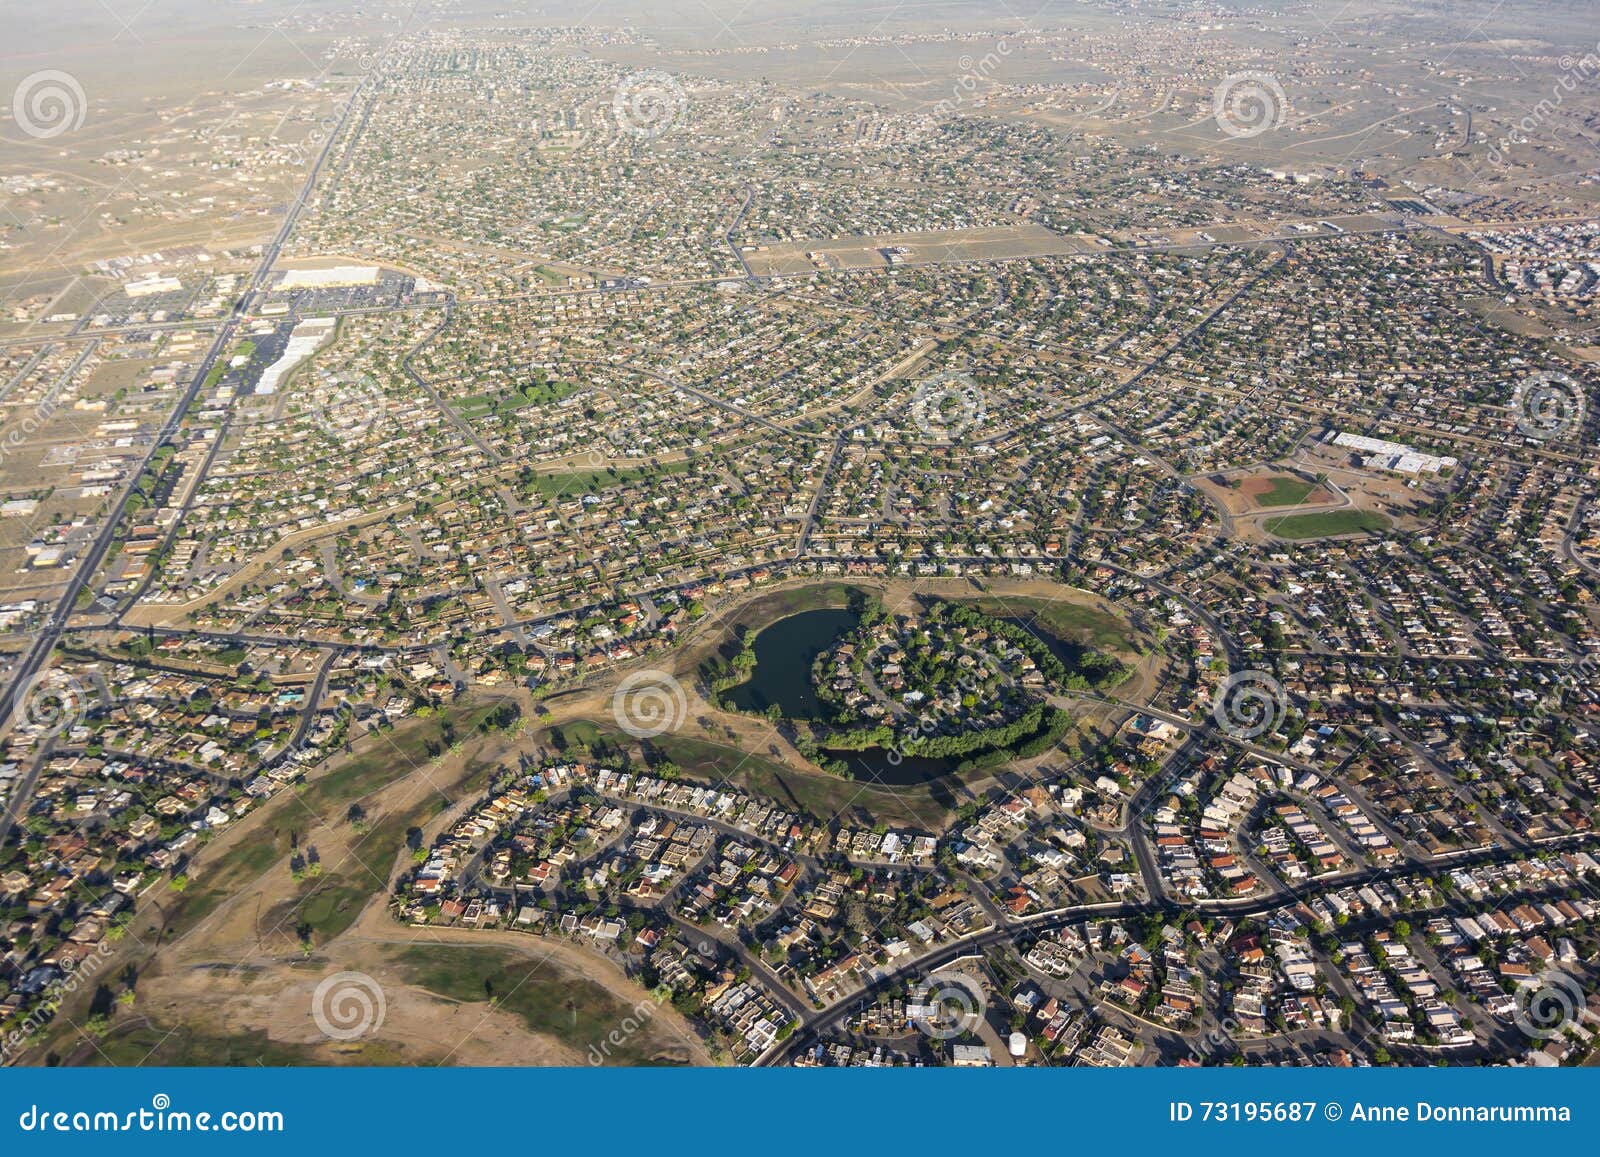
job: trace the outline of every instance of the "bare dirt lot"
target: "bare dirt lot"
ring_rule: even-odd
[[[69,1063],[556,1064],[707,1064],[716,1058],[672,1006],[658,1003],[605,954],[574,942],[510,931],[406,926],[393,919],[387,899],[412,847],[427,846],[479,798],[493,769],[554,752],[550,736],[616,738],[610,699],[620,673],[612,672],[577,690],[545,701],[538,732],[482,731],[482,721],[509,698],[531,719],[536,708],[527,693],[459,702],[442,714],[361,738],[352,749],[234,823],[198,854],[180,892],[160,883],[146,896],[112,969],[137,976],[137,1007],[111,1017],[109,1032],[84,1033],[89,993],[65,1011],[41,1052]],[[931,597],[977,599],[1124,658],[1133,672],[1112,701],[1075,705],[1081,732],[1108,731],[1159,682],[1164,656],[1120,609],[1100,598],[1044,579],[806,581],[730,598],[698,624],[686,646],[649,664],[678,675],[689,703],[678,729],[654,740],[688,775],[724,778],[820,816],[870,817],[941,831],[953,805],[947,788],[888,788],[829,776],[807,762],[767,720],[715,709],[695,692],[694,669],[740,620],[763,621],[847,597],[849,585],[867,587],[894,606]],[[360,973],[381,994],[382,1012],[370,1029],[350,1040],[331,1039],[314,1017],[320,984],[341,973]],[[623,1043],[596,1055],[588,1050],[626,1023]]]
[[[74,1063],[148,1063],[587,1064],[587,1049],[641,1007],[650,1009],[645,1023],[604,1063],[712,1063],[690,1026],[604,957],[560,940],[507,932],[417,928],[396,923],[387,909],[388,890],[414,839],[427,843],[478,796],[487,769],[515,755],[520,739],[504,732],[427,760],[418,757],[419,741],[439,724],[410,725],[367,737],[298,790],[283,791],[201,851],[181,893],[164,889],[143,905],[114,969],[131,968],[137,977],[137,1016],[118,1018],[102,1040],[73,1030],[87,1010],[65,1009],[57,1054]],[[381,993],[382,1015],[353,1040],[330,1039],[313,1014],[318,983],[341,972],[361,972]],[[295,872],[290,865],[314,852],[318,872]],[[464,733],[482,709],[461,708],[456,722]],[[344,819],[356,801],[367,818],[358,826]]]
[[[1279,513],[1298,508],[1342,504],[1343,498],[1333,487],[1280,470],[1263,469],[1254,471],[1207,476],[1195,479],[1195,483],[1217,498],[1230,515],[1247,516],[1264,511]]]

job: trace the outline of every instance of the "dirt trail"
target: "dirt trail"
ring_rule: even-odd
[[[152,950],[142,968],[138,988],[140,1013],[161,1025],[185,1025],[201,1033],[228,1036],[242,1031],[263,1031],[270,1039],[304,1047],[326,1063],[372,1058],[374,1048],[393,1063],[585,1065],[587,1043],[530,1031],[520,1017],[487,1003],[453,1001],[411,984],[392,961],[393,949],[419,943],[491,947],[550,964],[560,976],[593,981],[617,1002],[621,1014],[645,1002],[652,1006],[651,1033],[664,1052],[699,1065],[716,1063],[683,1017],[668,1005],[657,1007],[645,989],[607,958],[560,939],[505,932],[409,927],[394,920],[388,910],[389,887],[408,857],[402,843],[384,879],[370,878],[371,891],[354,923],[304,957],[292,917],[304,884],[294,879],[283,856],[234,891],[196,925]],[[191,887],[204,887],[210,864],[252,842],[270,838],[268,828],[288,824],[303,827],[302,847],[314,845],[329,874],[365,872],[352,856],[365,835],[338,817],[315,817],[291,789],[281,793],[221,835],[197,857]],[[428,762],[360,798],[375,825],[387,816],[409,814],[435,794],[450,803],[422,826],[427,841],[476,801],[477,792],[465,790],[469,755],[465,750]],[[370,975],[382,992],[386,1014],[373,1035],[351,1042],[329,1041],[311,1014],[318,982],[339,970]],[[475,761],[504,762],[521,746],[519,739],[502,736],[469,744]],[[358,752],[387,739],[382,735],[365,738]]]
[[[520,734],[500,733],[490,737],[471,736],[453,751],[394,770],[392,779],[358,798],[367,819],[360,827],[349,820],[343,798],[319,816],[295,789],[285,790],[237,821],[200,852],[191,870],[190,888],[225,887],[227,894],[192,927],[159,943],[153,938],[172,903],[141,904],[138,940],[131,937],[127,955],[140,960],[139,1012],[155,1021],[225,1036],[242,1028],[307,1049],[332,1063],[381,1056],[389,1063],[586,1064],[585,1043],[530,1031],[522,1019],[485,1001],[459,1002],[416,987],[395,961],[395,950],[410,945],[485,947],[547,964],[561,976],[591,980],[627,1011],[651,1003],[650,1032],[662,1055],[702,1065],[716,1063],[687,1021],[669,1005],[655,1006],[648,993],[607,956],[571,941],[510,931],[408,926],[393,919],[388,904],[394,880],[408,863],[409,849],[397,838],[392,859],[363,844],[379,832],[392,839],[399,820],[419,826],[424,847],[478,800],[481,784],[469,785],[477,768],[514,765],[532,746]],[[755,602],[791,587],[817,583],[812,577],[729,598],[695,626],[680,648],[628,665],[657,667],[677,674],[688,705],[681,731],[693,736],[704,718],[707,735],[723,739],[731,729],[741,749],[760,753],[776,745],[778,761],[820,775],[763,720],[717,711],[696,692],[693,671],[723,631]],[[309,1013],[318,982],[336,971],[366,972],[382,987],[388,1013],[378,1033],[367,1042],[329,1043]],[[324,940],[314,935],[308,952],[298,933],[314,889],[290,873],[288,852],[239,875],[239,859],[268,840],[282,852],[291,830],[297,849],[315,848],[324,886],[344,888],[344,903],[361,905],[349,926]],[[1098,596],[1040,579],[985,581],[981,590],[966,579],[896,580],[861,578],[841,582],[877,590],[891,603],[917,595],[1069,600],[1124,616]],[[587,686],[546,701],[536,725],[542,729],[584,719],[610,723],[612,689],[624,670],[610,670]],[[370,756],[386,743],[406,759],[393,736],[381,732],[358,740],[354,756]],[[526,691],[504,690],[499,695],[517,702],[532,724],[536,705]],[[1143,691],[1157,672],[1147,655],[1131,688]],[[349,765],[341,756],[312,775],[311,786]]]

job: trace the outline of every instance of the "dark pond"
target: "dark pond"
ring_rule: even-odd
[[[1054,635],[1044,627],[1043,623],[1033,617],[1001,617],[1001,621],[1027,630],[1042,642],[1063,664],[1069,673],[1075,671],[1085,652],[1085,648]]]
[[[814,692],[811,673],[815,658],[860,623],[858,614],[844,608],[800,612],[772,623],[757,633],[754,643],[756,663],[751,679],[725,693],[739,710],[764,712],[775,703],[786,718],[797,720],[821,719],[821,706]],[[847,764],[854,779],[894,786],[912,786],[927,783],[949,774],[957,764],[956,760],[908,756],[895,760],[887,749],[870,749],[859,751],[829,750],[828,754]]]
[[[849,766],[852,779],[867,783],[879,783],[890,786],[913,786],[927,783],[950,774],[957,765],[957,760],[914,756],[901,756],[896,763],[891,752],[876,747],[858,751],[830,750],[826,753]]]
[[[791,719],[814,719],[819,717],[820,707],[812,686],[811,669],[815,658],[845,633],[859,625],[859,616],[847,609],[823,609],[803,612],[778,620],[757,633],[754,644],[756,663],[751,679],[727,692],[727,697],[739,710],[764,712],[775,703],[783,715]]]

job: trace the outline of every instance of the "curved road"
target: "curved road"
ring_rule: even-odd
[[[330,132],[272,242],[267,246],[237,305],[217,334],[181,399],[171,410],[132,477],[136,479],[150,467],[158,451],[175,436],[219,357],[230,348],[243,317],[261,290],[298,217],[306,205],[333,145],[348,123],[365,82],[361,83],[346,101],[338,125]],[[22,696],[42,668],[66,628],[77,601],[108,553],[132,493],[131,485],[115,500],[102,528],[72,574],[56,606],[17,665],[11,682],[0,692],[0,719],[12,723]],[[5,839],[28,805],[37,782],[40,762],[36,761],[23,781],[18,785],[4,814],[0,816],[0,843]]]

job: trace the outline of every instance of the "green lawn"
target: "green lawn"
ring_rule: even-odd
[[[427,718],[406,718],[392,730],[366,742],[360,753],[309,784],[302,793],[301,800],[312,813],[330,822],[343,821],[343,807],[421,766],[446,745],[445,723],[451,724],[458,737],[470,736],[491,707],[465,708],[448,708],[444,714]]]
[[[481,1005],[493,1000],[499,1008],[520,1017],[531,1031],[555,1037],[581,1053],[592,1043],[604,1043],[629,1017],[645,1026],[612,1045],[604,1063],[626,1066],[683,1063],[682,1048],[635,1009],[644,1007],[654,1016],[657,1004],[648,998],[642,1006],[626,1006],[599,984],[560,968],[546,960],[528,958],[514,951],[484,946],[421,944],[396,949],[391,956],[397,970],[411,983],[448,999]]]
[[[350,928],[372,896],[386,891],[384,884],[404,846],[408,831],[424,826],[450,804],[445,795],[435,792],[407,810],[381,815],[371,828],[358,836],[350,856],[327,866],[324,875],[307,879],[287,910],[281,905],[263,920],[264,927],[309,928],[313,944],[323,944]],[[494,762],[474,760],[468,763],[461,779],[446,785],[458,798],[481,791],[487,784]],[[329,822],[343,822],[342,809]]]
[[[1288,516],[1267,521],[1264,525],[1268,532],[1285,538],[1296,539],[1307,539],[1387,530],[1391,525],[1390,519],[1380,513],[1358,510],[1339,510],[1329,512]]]
[[[575,383],[567,382],[532,383],[524,389],[508,391],[499,395],[481,394],[469,395],[454,403],[454,408],[464,417],[471,419],[481,417],[495,411],[506,412],[534,405],[544,405],[559,401],[577,392],[579,388]]]
[[[579,719],[564,723],[552,730],[559,731],[568,744],[591,747],[617,737],[614,733],[609,735],[591,721]],[[546,732],[537,737],[543,739],[550,733]]]
[[[649,745],[677,765],[685,777],[701,782],[727,782],[744,791],[756,794],[825,822],[843,813],[895,825],[939,830],[948,811],[948,798],[935,798],[935,790],[946,792],[960,780],[953,774],[941,784],[886,788],[849,780],[817,771],[802,771],[763,756],[697,735],[669,733],[649,739]],[[635,742],[623,733],[584,719],[560,724],[559,729],[568,744],[627,748]],[[685,733],[696,728],[692,720],[684,724]]]
[[[1118,616],[1094,606],[1072,601],[1014,597],[990,597],[974,599],[951,599],[970,606],[984,614],[1004,619],[1036,619],[1046,630],[1067,642],[1090,646],[1102,651],[1117,653],[1136,652],[1129,625]]]
[[[361,753],[305,787],[297,801],[281,805],[267,825],[214,858],[202,855],[190,887],[176,899],[169,923],[174,935],[187,931],[263,872],[291,854],[294,834],[304,835],[315,826],[312,816],[331,824],[343,824],[349,804],[406,775],[426,761],[429,742],[443,746],[443,719],[454,721],[457,736],[469,737],[494,706],[452,707],[444,717],[406,719],[391,732],[365,741]],[[433,813],[418,808],[418,815],[383,816],[363,839],[348,873],[329,872],[324,876],[307,880],[295,904],[312,910],[298,913],[297,920],[311,923],[321,942],[342,930],[359,914],[361,900],[379,890],[372,873],[385,878],[409,827]],[[435,813],[443,800],[434,795],[429,805]],[[482,776],[482,769],[474,768],[472,776]]]
[[[660,474],[678,473],[687,470],[691,464],[689,460],[652,467],[611,468],[603,470],[532,474],[528,484],[532,491],[553,498],[587,493],[622,485]]]
[[[342,874],[318,878],[314,889],[299,901],[293,914],[297,918],[290,928],[303,926],[310,929],[313,943],[325,943],[349,927],[359,915],[368,897],[379,889],[377,883],[367,876],[365,885]],[[397,845],[391,849],[390,860],[399,849]]]
[[[751,604],[749,609],[759,609],[758,622],[768,624],[786,616],[810,610],[843,608],[849,606],[853,596],[861,594],[861,589],[847,584],[822,582],[787,589],[765,596]]]
[[[1285,475],[1271,478],[1271,489],[1253,499],[1257,505],[1263,507],[1295,506],[1301,504],[1316,488],[1317,484],[1294,477]]]
[[[81,1059],[91,1066],[136,1067],[143,1066],[192,1066],[275,1067],[298,1066],[318,1063],[313,1048],[270,1039],[264,1031],[237,1028],[226,1036],[210,1036],[181,1025],[174,1026],[129,1020],[127,1030],[113,1030]],[[404,1062],[384,1048],[375,1055],[360,1055],[360,1064],[395,1064]]]

